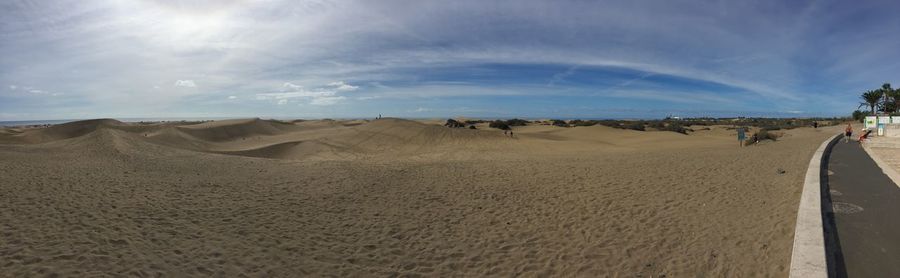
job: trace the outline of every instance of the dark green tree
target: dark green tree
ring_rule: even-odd
[[[852,118],[856,121],[861,122],[865,117],[867,113],[865,112],[867,111],[855,110],[852,114]]]
[[[883,92],[880,88],[876,90],[869,90],[865,92],[861,95],[862,102],[860,103],[859,107],[869,107],[869,110],[872,115],[876,115],[876,108],[882,104]]]
[[[883,109],[886,113],[896,113],[900,108],[900,89],[892,89],[889,83],[885,83],[881,89],[885,95],[884,97],[885,101]]]

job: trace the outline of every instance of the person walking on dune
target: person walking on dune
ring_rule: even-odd
[[[850,141],[852,134],[852,127],[850,123],[849,122],[845,130],[845,138],[844,138],[845,143],[848,143]]]

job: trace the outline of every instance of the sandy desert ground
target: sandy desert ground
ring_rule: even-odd
[[[686,135],[669,132],[642,132],[597,126],[568,128],[548,126],[516,127],[514,139],[495,129],[451,129],[432,123],[387,118],[373,121],[308,121],[284,122],[250,119],[185,125],[175,123],[139,124],[105,120],[84,121],[37,129],[3,129],[0,138],[0,276],[60,275],[65,276],[123,275],[152,276],[502,276],[779,277],[787,276],[796,212],[805,171],[812,153],[826,138],[839,132],[840,127],[791,129],[778,141],[740,149],[734,131],[720,126]]]

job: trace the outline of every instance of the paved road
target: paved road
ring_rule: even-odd
[[[838,277],[900,277],[900,188],[891,181],[868,155],[857,142],[846,143],[838,142],[834,147],[829,157],[828,167],[831,172],[827,179],[833,212],[826,214],[831,225],[831,247],[830,253],[834,255],[832,273]]]

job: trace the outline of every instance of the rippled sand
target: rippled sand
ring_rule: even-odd
[[[516,127],[514,139],[495,129],[452,129],[429,123],[392,119],[372,121],[319,121],[281,122],[258,120],[235,120],[189,125],[167,124],[137,125],[108,120],[86,121],[40,129],[9,129],[0,131],[0,274],[14,276],[57,273],[66,276],[110,275],[285,276],[377,276],[400,275],[447,276],[659,276],[787,276],[796,211],[808,160],[822,141],[840,130],[803,128],[787,131],[782,140],[739,149],[733,130],[718,127],[685,135],[668,132],[640,132],[599,127],[560,128],[549,126]]]

